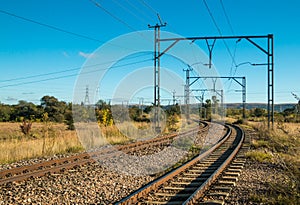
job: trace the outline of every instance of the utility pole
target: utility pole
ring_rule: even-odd
[[[185,99],[186,115],[186,119],[189,120],[190,118],[189,107],[190,101],[189,94],[190,96],[190,91],[189,87],[190,83],[190,74],[191,68],[189,67],[188,69],[184,70],[186,73],[186,78],[185,91],[184,89],[185,93]]]
[[[166,26],[166,23],[162,23],[162,21],[158,13],[157,15],[160,22],[160,23],[153,26],[149,25],[148,24],[148,28],[154,28],[154,102],[153,104],[155,108],[154,120],[154,124],[156,132],[160,132],[161,130],[160,124],[159,122],[159,118],[160,98],[160,56],[161,58],[160,49],[160,28]]]

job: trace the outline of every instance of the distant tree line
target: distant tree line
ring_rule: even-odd
[[[40,106],[27,101],[21,100],[15,105],[9,105],[0,103],[0,122],[21,122],[24,120],[41,121],[44,113],[48,113],[49,120],[55,122],[63,122],[68,116],[71,113],[72,105],[71,103],[67,103],[63,101],[60,101],[56,98],[52,96],[43,96],[40,101],[41,101]]]
[[[59,100],[53,96],[45,96],[41,98],[39,106],[33,103],[21,100],[15,105],[11,105],[0,103],[0,122],[22,122],[26,121],[35,122],[42,122],[46,113],[47,119],[51,122],[64,123],[68,125],[68,129],[74,129],[74,121],[78,122],[82,122],[96,121],[105,126],[109,126],[115,123],[113,118],[112,111],[112,106],[114,110],[120,109],[124,109],[122,105],[111,105],[100,99],[94,106],[81,104],[77,105],[73,105],[72,103],[68,103]],[[134,105],[128,107],[128,116],[125,117],[121,116],[117,116],[122,114],[125,112],[116,112],[115,111],[117,119],[125,119],[129,117],[131,120],[139,122],[150,122],[149,114],[153,106],[145,106],[142,108]],[[180,109],[178,105],[172,105],[164,108],[168,116],[179,116],[180,112]],[[171,120],[176,121],[175,118]]]
[[[9,105],[0,103],[0,122],[21,122],[25,121],[36,122],[41,122],[46,112],[49,122],[65,123],[68,125],[68,129],[74,129],[73,121],[96,121],[105,126],[109,126],[115,124],[114,120],[128,120],[128,119],[139,122],[150,122],[150,112],[153,106],[147,106],[141,107],[133,105],[128,107],[128,116],[120,116],[125,114],[121,110],[125,108],[121,105],[111,105],[100,99],[94,106],[76,105],[72,105],[72,103],[68,103],[59,100],[53,96],[48,96],[48,95],[41,98],[39,105],[22,100],[15,105]],[[191,112],[198,113],[203,120],[203,118],[210,119],[212,113],[220,112],[220,107],[217,101],[207,99],[199,109]],[[293,108],[289,108],[279,113],[275,113],[276,120],[290,122],[300,122],[300,116],[299,109],[295,107]],[[166,114],[168,123],[170,126],[178,121],[181,113],[181,109],[185,110],[177,104],[162,107]],[[262,118],[267,117],[267,111],[262,108],[253,108],[255,109],[246,110],[246,114],[247,118]],[[237,109],[231,108],[226,110],[226,116],[242,116],[242,109]],[[114,110],[114,115],[113,117],[112,110]],[[121,112],[117,112],[119,108]]]
[[[298,111],[296,106],[294,107],[288,108],[281,112],[275,112],[274,114],[274,118],[276,121],[283,122],[300,122],[300,114]],[[251,109],[247,109],[246,112],[246,118],[250,120],[257,120],[267,118],[268,116],[267,110],[263,108],[253,108]],[[243,116],[242,115],[242,109],[232,108],[228,108],[230,109],[226,109],[226,116],[231,117]]]

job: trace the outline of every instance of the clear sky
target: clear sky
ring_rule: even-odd
[[[51,95],[68,102],[72,101],[74,88],[80,69],[95,50],[105,43],[121,35],[136,31],[149,30],[147,25],[158,23],[157,12],[168,25],[161,30],[175,33],[185,37],[206,36],[232,35],[261,35],[274,34],[275,72],[275,103],[297,102],[290,92],[294,92],[300,96],[300,89],[299,85],[300,69],[298,61],[300,54],[300,12],[300,2],[296,0],[288,0],[284,1],[276,0],[191,0],[183,1],[165,0],[161,1],[155,0],[72,0],[0,0],[0,24],[1,28],[0,37],[0,102],[14,104],[21,100],[30,101],[39,104],[39,100],[45,95]],[[228,48],[233,56],[236,64],[247,62],[256,63],[266,63],[266,57],[257,49],[244,41],[237,43],[233,41],[227,41],[228,50],[223,41],[217,41],[213,53],[213,63],[221,76],[246,76],[247,82],[247,101],[265,103],[267,99],[266,67],[255,67],[245,64],[238,67],[232,66],[232,59],[229,53]],[[224,80],[224,85],[227,102],[241,102],[240,93],[235,92],[239,87],[233,82]],[[104,85],[100,83],[100,98],[107,99],[113,97],[109,88],[110,83],[122,79],[110,73],[110,77],[103,81]],[[147,53],[128,61],[131,63],[152,59]],[[182,69],[186,69],[182,63],[175,72],[178,76],[184,76]],[[194,42],[200,46],[207,54],[207,48],[204,42]],[[214,23],[204,3],[206,2],[214,19]],[[142,66],[152,66],[151,60],[146,64]],[[140,93],[137,97],[147,97]],[[100,6],[96,6],[94,2],[98,2]],[[115,68],[117,76],[119,68]],[[266,45],[261,40],[257,42]],[[83,94],[86,88],[82,86]],[[171,96],[167,95],[162,98]]]

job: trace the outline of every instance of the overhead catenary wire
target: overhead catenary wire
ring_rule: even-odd
[[[231,65],[230,70],[229,76],[233,76],[234,77],[237,71],[237,67],[239,66],[234,66],[234,62],[232,61]],[[235,45],[233,55],[235,59],[236,54],[237,44],[237,43]],[[233,79],[228,79],[228,81],[230,81],[228,88],[228,91],[231,87]],[[233,67],[234,67],[235,67],[234,73],[233,71],[232,73]]]
[[[213,22],[218,32],[221,37],[223,36],[221,31],[211,11],[206,1],[207,0],[203,0],[203,2]],[[237,65],[235,61],[234,57],[229,48],[225,40],[223,38],[223,42],[233,62],[235,66]]]
[[[229,27],[233,35],[235,35],[235,33],[232,25],[228,15],[226,11],[225,7],[223,3],[223,0],[220,0],[220,3],[224,14],[228,25],[229,25]]]
[[[223,11],[225,17],[228,25],[230,29],[232,34],[235,35],[235,33],[232,25],[228,15],[226,11],[225,7],[223,3],[223,0],[220,0],[221,7]],[[234,65],[234,61],[232,61],[230,69],[230,71],[229,75],[232,76],[232,73],[234,77],[235,75],[237,70],[237,66],[235,66],[235,68],[234,72],[232,72],[233,70]],[[234,47],[233,56],[234,60],[236,56],[237,42]],[[232,84],[232,79],[228,79],[230,82],[228,88],[229,90]]]

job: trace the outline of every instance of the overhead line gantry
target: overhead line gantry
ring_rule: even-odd
[[[160,57],[168,51],[180,41],[188,40],[193,42],[199,40],[205,40],[207,44],[209,53],[209,64],[211,68],[211,61],[213,48],[216,40],[221,39],[225,40],[232,39],[236,39],[239,41],[243,39],[247,40],[249,42],[261,51],[267,55],[267,63],[253,64],[254,65],[267,65],[267,92],[268,98],[267,102],[268,118],[268,127],[270,128],[271,122],[274,126],[274,41],[273,34],[263,35],[249,35],[244,36],[240,35],[230,36],[217,36],[203,37],[171,38],[167,38],[161,39],[159,34],[157,35],[157,30],[159,32],[160,25],[159,27],[158,23],[155,27],[155,38],[154,42],[155,46],[155,59],[154,57],[155,65],[154,64],[155,72],[155,79],[158,79],[158,88],[155,82],[155,89],[159,88],[159,83]],[[255,39],[267,39],[267,49],[255,42]],[[160,49],[160,42],[173,42],[161,52]],[[155,104],[157,101],[159,104],[159,96],[156,96],[154,100]],[[213,44],[208,44],[208,40],[213,40]]]

